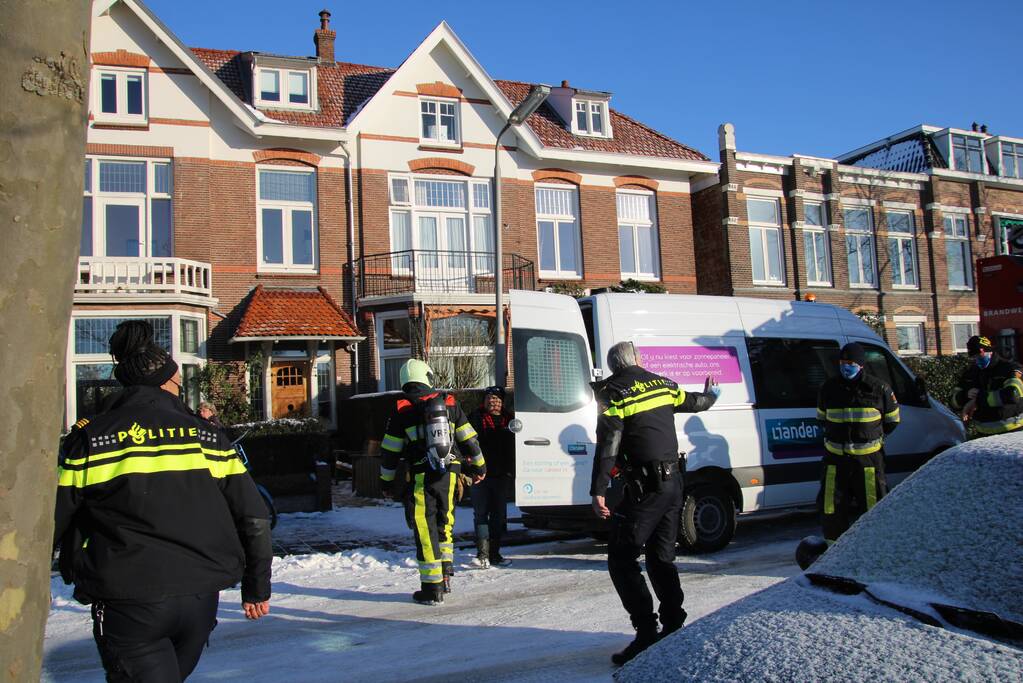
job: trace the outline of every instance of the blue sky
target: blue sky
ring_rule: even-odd
[[[725,120],[735,124],[739,149],[751,152],[832,156],[921,123],[967,127],[974,121],[987,124],[991,133],[1023,137],[1023,86],[1023,2],[881,1],[797,0],[709,2],[655,1],[631,5],[619,2],[458,2],[453,0],[365,2],[314,0],[230,2],[226,0],[148,0],[148,4],[188,46],[312,55],[312,35],[320,8],[332,10],[338,60],[382,66],[397,66],[440,21],[446,19],[492,77],[553,84],[568,79],[572,85],[613,92],[611,106],[718,160],[716,127]]]

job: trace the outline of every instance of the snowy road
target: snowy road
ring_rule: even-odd
[[[257,623],[245,622],[238,606],[238,591],[223,592],[218,627],[191,681],[306,681],[610,681],[610,655],[631,638],[628,620],[608,579],[604,547],[586,539],[508,548],[513,566],[482,571],[470,568],[471,551],[459,549],[454,591],[440,607],[414,605],[408,596],[418,583],[414,559],[409,551],[366,548],[336,554],[293,556],[275,559],[272,615]],[[798,572],[792,556],[797,541],[816,527],[811,515],[795,515],[740,525],[735,542],[724,551],[704,556],[678,556],[690,621]],[[70,600],[70,591],[57,579],[45,645],[44,681],[103,681],[102,672],[91,636],[88,609]],[[397,509],[382,507],[344,513],[345,524],[375,528],[389,525],[397,538],[405,535]]]

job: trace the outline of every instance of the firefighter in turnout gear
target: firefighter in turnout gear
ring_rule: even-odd
[[[432,372],[425,362],[411,358],[400,369],[400,379],[405,396],[398,400],[395,412],[389,419],[382,442],[381,482],[385,493],[389,495],[400,457],[407,462],[412,491],[410,514],[417,550],[421,587],[412,597],[419,604],[435,604],[443,602],[443,593],[450,592],[450,582],[453,571],[453,551],[454,499],[457,479],[461,466],[454,448],[455,444],[468,459],[467,468],[477,482],[485,477],[486,465],[473,428],[451,394],[434,390]]]
[[[712,407],[719,393],[718,385],[708,376],[704,392],[686,392],[671,380],[651,373],[638,366],[634,346],[629,342],[621,342],[609,349],[607,361],[613,375],[597,387],[598,406],[597,443],[590,491],[594,511],[600,518],[612,520],[608,548],[608,569],[613,584],[637,632],[635,639],[623,650],[612,656],[612,663],[622,666],[660,638],[680,628],[688,615],[683,608],[684,596],[674,561],[683,499],[683,482],[674,416],[677,412],[699,412]],[[626,499],[612,512],[604,502],[614,467],[620,471],[626,486]],[[637,559],[644,553],[649,578],[660,604],[657,614]],[[662,629],[658,632],[658,615]]]
[[[892,389],[883,382],[866,373],[866,353],[860,344],[854,342],[845,345],[841,350],[839,364],[840,375],[826,380],[818,394],[817,420],[823,424],[825,452],[822,462],[821,484],[818,502],[821,511],[822,533],[829,546],[864,513],[873,507],[887,492],[883,446],[884,438],[898,426],[900,419],[899,406]]]
[[[989,339],[983,336],[973,336],[967,342],[968,355],[974,361],[959,379],[951,400],[952,407],[959,411],[965,421],[973,420],[978,432],[985,436],[1006,433],[1023,429],[1023,368],[1017,363],[1003,359],[996,354]]]
[[[241,582],[242,607],[248,619],[258,619],[269,612],[272,551],[268,511],[252,479],[224,433],[190,412],[178,397],[181,384],[177,364],[154,340],[151,324],[141,320],[123,321],[110,338],[110,351],[117,363],[113,374],[125,387],[105,412],[90,420],[80,420],[63,442],[59,462],[54,541],[61,548],[60,567],[65,582],[75,584],[75,599],[92,606],[93,634],[109,681],[183,681],[193,670],[216,622],[220,591]]]

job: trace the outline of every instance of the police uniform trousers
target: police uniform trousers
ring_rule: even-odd
[[[120,601],[99,601],[92,604],[93,633],[106,673],[106,680],[111,683],[126,683],[138,681],[149,683],[179,683],[192,673],[215,625],[220,592],[177,596],[154,602]]]
[[[457,473],[449,469],[443,472],[428,471],[412,474],[411,498],[406,509],[409,523],[412,528],[416,544],[421,583],[441,583],[443,579],[443,563],[451,563],[453,559],[453,546],[452,531],[454,523],[454,500]]]
[[[608,549],[608,565],[610,577],[623,605],[636,628],[656,628],[656,620],[651,597],[638,562],[639,555],[645,553],[647,575],[660,604],[659,611],[662,625],[680,626],[686,614],[682,607],[684,596],[675,562],[676,544],[683,498],[683,478],[676,469],[670,479],[662,483],[660,491],[646,493],[637,500],[629,493],[612,515]]]
[[[835,454],[827,451],[822,459],[821,485],[818,500],[821,517],[822,532],[826,541],[833,543],[863,514],[874,506],[888,491],[884,461],[884,449],[865,455]]]

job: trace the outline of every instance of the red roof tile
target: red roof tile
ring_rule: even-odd
[[[350,318],[323,288],[302,290],[294,289],[271,289],[260,285],[253,291],[234,338],[262,338],[275,337],[322,338],[327,337],[362,338]]]
[[[658,132],[615,110],[610,110],[613,140],[574,135],[549,105],[545,104],[526,121],[545,147],[584,150],[698,161],[710,161],[707,156]],[[343,127],[359,107],[379,90],[395,70],[390,68],[336,62],[318,65],[317,87],[320,111],[315,113],[261,109],[270,118],[292,124],[319,127]],[[241,59],[242,52],[191,47],[192,52],[244,102],[252,104],[248,81]],[[495,82],[514,106],[523,100],[531,87],[529,83],[500,80]]]

